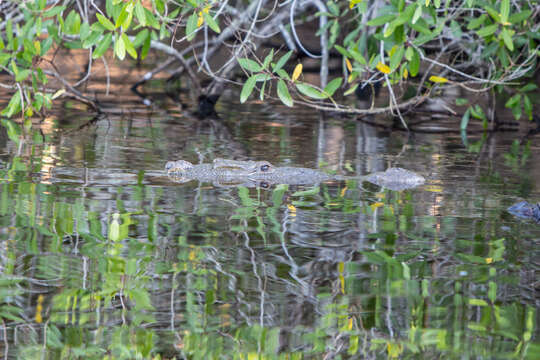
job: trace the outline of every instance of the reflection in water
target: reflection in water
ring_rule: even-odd
[[[43,133],[30,133],[20,145],[4,140],[0,188],[1,255],[0,302],[0,345],[9,357],[149,358],[161,353],[161,358],[327,358],[538,358],[538,243],[540,228],[534,223],[518,221],[504,210],[519,198],[540,199],[540,189],[522,170],[539,163],[534,150],[526,157],[522,146],[509,152],[513,139],[497,133],[498,142],[487,142],[481,156],[461,147],[461,139],[446,136],[389,134],[350,120],[327,122],[302,111],[291,114],[279,106],[263,114],[223,103],[217,108],[225,119],[206,122],[175,113],[165,102],[157,114],[103,117],[79,129],[89,117],[45,123]],[[353,180],[324,183],[317,186],[273,186],[267,189],[237,186],[224,188],[194,181],[182,185],[172,182],[161,172],[166,161],[173,158],[207,162],[217,157],[266,160],[275,164],[314,167],[322,160],[340,172],[367,173],[398,165],[430,176],[425,187],[398,192]]]

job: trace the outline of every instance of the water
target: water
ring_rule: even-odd
[[[2,248],[0,262],[0,353],[12,358],[131,358],[248,359],[444,358],[483,359],[540,359],[538,320],[540,226],[513,217],[504,210],[518,200],[540,201],[540,149],[534,136],[529,143],[520,132],[469,136],[466,148],[460,134],[430,134],[393,132],[345,118],[320,115],[308,109],[291,109],[272,104],[237,105],[237,94],[227,93],[217,107],[222,119],[200,121],[170,99],[154,96],[155,106],[147,108],[126,91],[118,103],[110,103],[108,115],[94,119],[76,103],[66,102],[22,138],[9,139],[3,127],[0,133],[0,244]],[[353,180],[308,186],[279,186],[265,189],[171,182],[162,171],[167,160],[211,161],[215,157],[268,160],[274,164],[313,167],[360,175],[397,165],[423,174],[429,181],[419,188],[396,192]]]

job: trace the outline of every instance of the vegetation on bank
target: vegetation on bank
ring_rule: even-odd
[[[445,1],[435,0],[350,1],[292,0],[281,2],[258,0],[239,2],[204,0],[60,0],[6,1],[1,4],[0,68],[9,75],[10,81],[0,86],[13,95],[0,114],[7,119],[21,116],[27,128],[31,126],[30,117],[44,114],[57,97],[69,96],[91,105],[96,111],[100,110],[98,102],[82,90],[92,72],[92,64],[98,60],[106,63],[105,54],[111,49],[117,61],[144,60],[151,49],[168,54],[168,59],[146,75],[142,82],[167,69],[174,69],[174,76],[186,75],[199,95],[218,95],[226,84],[235,83],[241,85],[240,102],[257,95],[262,101],[275,96],[286,105],[303,104],[319,109],[360,115],[391,112],[407,127],[401,111],[413,108],[448,87],[459,87],[468,93],[490,92],[490,96],[507,90],[511,95],[504,105],[511,109],[516,119],[533,117],[533,102],[528,93],[538,89],[532,77],[538,69],[540,30],[540,7],[536,1],[484,0]],[[55,55],[60,48],[77,49],[88,52],[86,71],[76,82],[71,81],[55,67]],[[388,107],[358,107],[350,98],[355,94],[369,98],[381,85],[389,91]],[[495,117],[488,110],[472,103],[462,115],[461,128],[466,130],[470,117],[482,120],[486,124]],[[320,85],[303,80],[301,55],[313,58],[320,70]],[[231,55],[217,67],[210,59],[223,50]],[[329,76],[329,61],[337,59],[341,62],[340,73]],[[258,47],[271,38],[280,40],[281,47]],[[212,81],[204,88],[197,73],[205,73]],[[301,37],[317,26],[316,41]],[[9,129],[14,124],[5,118],[2,123]],[[245,75],[240,82],[236,81],[239,70]],[[457,105],[465,105],[467,100],[459,99]]]

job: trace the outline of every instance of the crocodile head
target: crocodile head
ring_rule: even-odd
[[[228,171],[233,175],[235,174],[242,175],[247,175],[270,174],[275,171],[275,167],[267,161],[253,161],[249,160],[247,161],[216,158],[213,162],[213,168]]]
[[[183,160],[179,160],[175,161],[170,161],[166,163],[165,169],[168,173],[175,172],[180,172],[184,171],[193,167],[193,164],[187,161]]]

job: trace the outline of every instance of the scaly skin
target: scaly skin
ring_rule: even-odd
[[[391,168],[384,172],[379,172],[361,177],[345,177],[337,175],[331,175],[318,170],[298,167],[275,167],[267,161],[243,161],[223,159],[215,159],[212,164],[205,164],[195,165],[183,160],[167,162],[166,169],[170,177],[177,182],[186,182],[192,180],[198,180],[204,182],[212,182],[219,185],[239,186],[237,185],[267,187],[273,184],[287,184],[292,185],[315,184],[327,181],[336,180],[357,179],[370,182],[394,190],[402,190],[423,184],[425,179],[416,173],[400,168]]]

